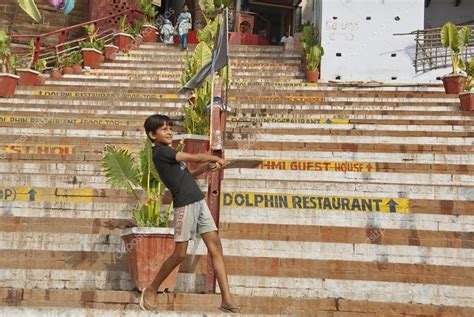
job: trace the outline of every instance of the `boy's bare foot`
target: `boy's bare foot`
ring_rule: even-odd
[[[156,290],[145,288],[142,293],[142,295],[140,303],[140,307],[144,310],[153,310],[157,308],[156,299]]]
[[[220,310],[227,313],[240,313],[240,307],[238,307],[235,303],[231,305],[226,303],[222,302],[220,308],[219,306],[219,310]]]

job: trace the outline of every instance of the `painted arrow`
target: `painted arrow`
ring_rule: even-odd
[[[387,207],[388,205],[390,209],[389,212],[391,213],[395,213],[397,212],[396,210],[396,206],[399,204],[397,203],[392,199],[387,203]]]

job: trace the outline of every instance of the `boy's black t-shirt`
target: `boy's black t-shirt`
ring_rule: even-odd
[[[158,172],[164,184],[171,192],[173,199],[173,203],[175,208],[184,206],[203,199],[204,195],[203,194],[187,167],[185,162],[180,162],[176,161],[176,152],[173,148],[163,145],[157,145],[153,147],[153,161]]]

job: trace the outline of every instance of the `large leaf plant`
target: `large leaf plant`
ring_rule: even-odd
[[[147,139],[143,148],[138,155],[133,155],[129,150],[116,147],[112,145],[106,145],[103,153],[102,164],[106,179],[106,183],[115,189],[122,189],[132,194],[136,201],[136,206],[132,211],[132,215],[138,226],[143,227],[167,227],[168,225],[172,208],[172,203],[168,206],[165,212],[162,212],[163,206],[163,196],[165,191],[165,187],[156,170],[153,162],[151,141]]]
[[[212,53],[216,39],[219,21],[215,16],[217,12],[233,3],[233,0],[200,0],[199,3],[207,24],[203,29],[198,31],[197,36],[199,43],[196,47],[191,58],[186,52],[183,62],[184,65],[180,80],[182,85],[189,81],[203,66],[212,60]],[[209,113],[206,109],[211,100],[211,83],[209,75],[201,86],[193,90],[193,94],[195,99],[194,103],[184,108],[184,120],[183,125],[189,134],[209,135]],[[219,76],[226,80],[228,72],[227,66],[219,71]]]
[[[455,24],[451,22],[448,22],[442,27],[441,32],[441,43],[444,48],[449,48],[451,52],[452,68],[452,74],[459,74],[458,69],[462,61],[460,58],[461,52],[463,47],[467,49],[472,32],[471,27],[465,26],[458,31],[458,30]]]

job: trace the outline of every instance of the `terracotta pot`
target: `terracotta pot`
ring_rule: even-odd
[[[4,97],[9,98],[14,96],[14,92],[15,92],[19,78],[20,77],[15,75],[6,73],[0,73],[0,97]]]
[[[188,134],[178,134],[173,137],[173,142],[172,144],[175,149],[178,146],[180,142],[184,142],[184,147],[183,151],[189,153],[195,154],[200,153],[209,153],[209,137],[200,135]],[[187,163],[189,171],[192,171],[206,165],[206,163],[194,163],[191,162]],[[197,177],[199,179],[203,179],[207,177],[207,174],[202,174]]]
[[[35,86],[43,86],[45,84],[46,78],[45,76],[41,75],[39,75],[36,79]]]
[[[89,67],[93,69],[98,68],[99,64],[100,64],[100,60],[102,56],[102,52],[98,50],[90,48],[86,48],[82,49],[82,52],[84,67]]]
[[[318,81],[319,75],[319,71],[315,70],[316,71],[308,71],[307,69],[306,74],[307,80],[312,83],[317,83]]]
[[[35,86],[36,80],[39,74],[40,73],[36,71],[31,69],[20,69],[16,70],[17,76],[18,74],[20,78],[17,85],[21,86]]]
[[[133,36],[130,35],[125,33],[118,33],[114,35],[115,46],[117,46],[119,50],[119,51],[127,53],[131,48],[132,47],[132,43],[134,39]]]
[[[445,89],[446,94],[459,94],[464,91],[467,83],[467,76],[459,75],[447,75],[442,77],[443,84]]]
[[[105,45],[104,50],[105,60],[109,61],[114,60],[117,53],[119,49],[117,46],[111,45]]]
[[[80,65],[73,65],[72,67],[74,75],[75,74],[82,74],[83,72],[82,66]]]
[[[55,78],[59,78],[63,75],[62,74],[59,70],[55,69],[53,69],[50,73],[50,77]]]
[[[130,277],[138,289],[142,290],[149,285],[161,267],[164,261],[173,253],[175,244],[174,239],[173,229],[169,228],[148,228],[136,227],[124,230],[121,235],[125,244],[128,260],[128,269]],[[168,291],[173,291],[175,287],[179,267],[177,267],[162,284],[159,289],[161,291],[168,289]]]
[[[474,92],[467,92],[465,93],[461,93],[459,96],[462,108],[465,111],[474,111]]]
[[[70,75],[68,74],[73,74],[74,72],[73,67],[69,66],[65,66],[63,69],[63,74],[67,75],[66,74],[67,74]]]
[[[156,43],[157,41],[157,28],[151,25],[143,25],[141,30],[141,34],[143,37],[143,42],[148,43]]]

